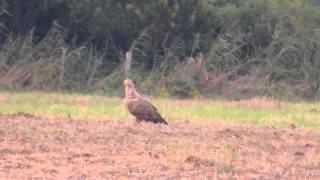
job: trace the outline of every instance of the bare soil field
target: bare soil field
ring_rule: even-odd
[[[219,179],[320,179],[320,133],[297,128],[293,125],[284,129],[278,129],[271,127],[245,126],[221,124],[205,122],[199,123],[185,121],[172,123],[168,125],[157,125],[146,123],[137,124],[124,122],[119,120],[98,119],[90,120],[77,120],[66,118],[43,118],[24,113],[5,115],[0,115],[0,179],[20,179],[24,178],[39,179]]]

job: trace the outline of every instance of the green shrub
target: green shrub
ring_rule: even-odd
[[[167,86],[168,91],[170,95],[171,96],[181,98],[191,98],[193,97],[193,93],[195,90],[195,82],[192,80],[178,80],[180,79],[170,82]]]

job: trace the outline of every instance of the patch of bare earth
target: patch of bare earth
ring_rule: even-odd
[[[38,117],[29,114],[21,113],[20,114],[0,116],[0,179],[43,178],[48,179],[129,179],[169,179],[198,178],[241,179],[320,179],[320,133],[313,132],[293,127],[285,129],[277,129],[264,127],[242,126],[233,126],[205,123],[172,123],[168,125],[138,124],[126,123],[114,120],[85,120],[61,119],[49,119]]]

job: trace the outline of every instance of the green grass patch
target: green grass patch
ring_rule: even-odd
[[[317,130],[320,129],[320,111],[320,103],[301,102],[297,103],[282,102],[283,106],[282,108],[272,110],[261,108],[247,107],[243,108],[230,106],[228,101],[202,100],[180,100],[158,99],[150,99],[159,110],[164,117],[170,122],[187,120],[192,121],[226,122],[233,124],[248,124],[279,127],[286,127],[293,124],[299,127]],[[0,113],[10,113],[25,112],[47,117],[59,117],[88,118],[97,118],[101,119],[114,118],[127,121],[132,118],[122,103],[122,99],[93,95],[70,94],[48,93],[33,92],[31,93],[20,93],[0,92]]]

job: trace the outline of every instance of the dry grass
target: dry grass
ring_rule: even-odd
[[[282,127],[281,128],[290,126],[293,124],[298,127],[319,130],[320,128],[319,114],[320,104],[315,102],[311,103],[300,102],[296,103],[283,102],[275,99],[259,97],[250,100],[234,101],[208,100],[204,99],[190,100],[158,99],[150,98],[150,100],[170,123],[175,122],[182,122],[186,121],[195,122],[226,122],[230,124],[252,124],[262,126]],[[46,117],[56,118],[59,117],[70,117],[78,119],[96,119],[107,118],[117,119],[121,121],[131,121],[132,117],[128,112],[124,106],[121,98],[92,95],[51,93],[39,93],[35,92],[29,93],[18,93],[0,92],[0,113],[15,113],[24,112]]]
[[[235,108],[242,108],[255,109],[278,110],[282,110],[280,109],[284,108],[284,103],[276,99],[269,97],[256,97],[246,100],[232,101],[228,103],[229,106]]]

